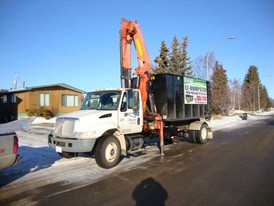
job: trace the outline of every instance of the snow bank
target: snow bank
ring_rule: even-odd
[[[241,110],[235,110],[231,112],[230,111],[229,116],[216,116],[212,118],[211,123],[214,132],[221,129],[236,128],[240,127],[245,126],[246,121],[253,120],[261,119],[267,117],[265,116],[274,115],[274,111],[262,112],[245,111]],[[243,113],[247,113],[247,120],[243,120]]]
[[[31,123],[34,124],[54,124],[56,120],[56,117],[50,119],[46,119],[42,117],[36,117],[36,119]]]
[[[33,117],[26,119],[22,120],[18,120],[3,124],[0,124],[0,134],[3,134],[12,133],[19,130],[22,130],[28,127],[35,119],[35,117]]]

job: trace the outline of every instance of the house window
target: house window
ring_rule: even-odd
[[[39,96],[39,100],[40,106],[49,106],[50,104],[50,94],[46,93],[40,93]]]
[[[2,103],[7,103],[8,100],[7,95],[4,95],[0,98],[2,99]]]
[[[77,107],[78,105],[78,95],[72,95],[62,94],[62,106],[70,107],[70,106],[74,107],[73,106]]]
[[[11,101],[12,103],[16,103],[16,94],[12,94],[11,97]]]

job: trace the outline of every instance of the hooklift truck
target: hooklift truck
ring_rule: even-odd
[[[169,141],[174,137],[179,136],[187,136],[195,143],[204,143],[209,139],[213,139],[212,129],[208,121],[211,117],[211,101],[210,84],[206,81],[188,77],[171,74],[150,74],[151,64],[142,33],[139,24],[135,21],[131,21],[123,19],[121,23],[120,38],[121,80],[121,88],[113,89],[103,89],[97,90],[87,93],[80,110],[58,117],[56,120],[54,128],[48,138],[49,146],[55,149],[62,157],[69,158],[74,157],[79,153],[91,153],[95,155],[96,163],[103,168],[111,168],[115,166],[119,163],[121,155],[125,156],[129,153],[140,151],[144,146],[145,139],[160,138],[160,154],[164,155],[164,142]],[[131,45],[133,41],[135,47],[138,65],[134,72],[136,78],[131,78]]]

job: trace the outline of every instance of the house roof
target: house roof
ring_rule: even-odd
[[[59,86],[65,88],[75,91],[82,93],[86,93],[86,92],[82,90],[77,88],[64,83],[60,83],[56,84],[45,85],[29,87],[15,89],[3,90],[1,88],[0,93],[14,93],[19,92],[28,91],[36,89],[44,88],[49,87]]]

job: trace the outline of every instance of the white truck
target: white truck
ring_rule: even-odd
[[[91,153],[95,155],[95,160],[100,167],[107,168],[113,167],[119,163],[121,155],[137,151],[143,148],[145,139],[160,138],[160,151],[163,155],[164,145],[164,140],[169,140],[173,137],[187,134],[193,142],[200,143],[204,143],[209,139],[213,139],[212,129],[208,121],[211,116],[210,85],[207,81],[171,74],[166,74],[150,75],[149,72],[151,66],[140,28],[136,21],[131,21],[123,20],[121,32],[121,72],[122,88],[97,90],[87,93],[80,110],[57,118],[54,129],[48,137],[49,146],[53,148],[62,156],[68,158],[74,157],[79,153]],[[135,70],[136,78],[131,78],[130,45],[132,40],[135,44],[138,66]]]

